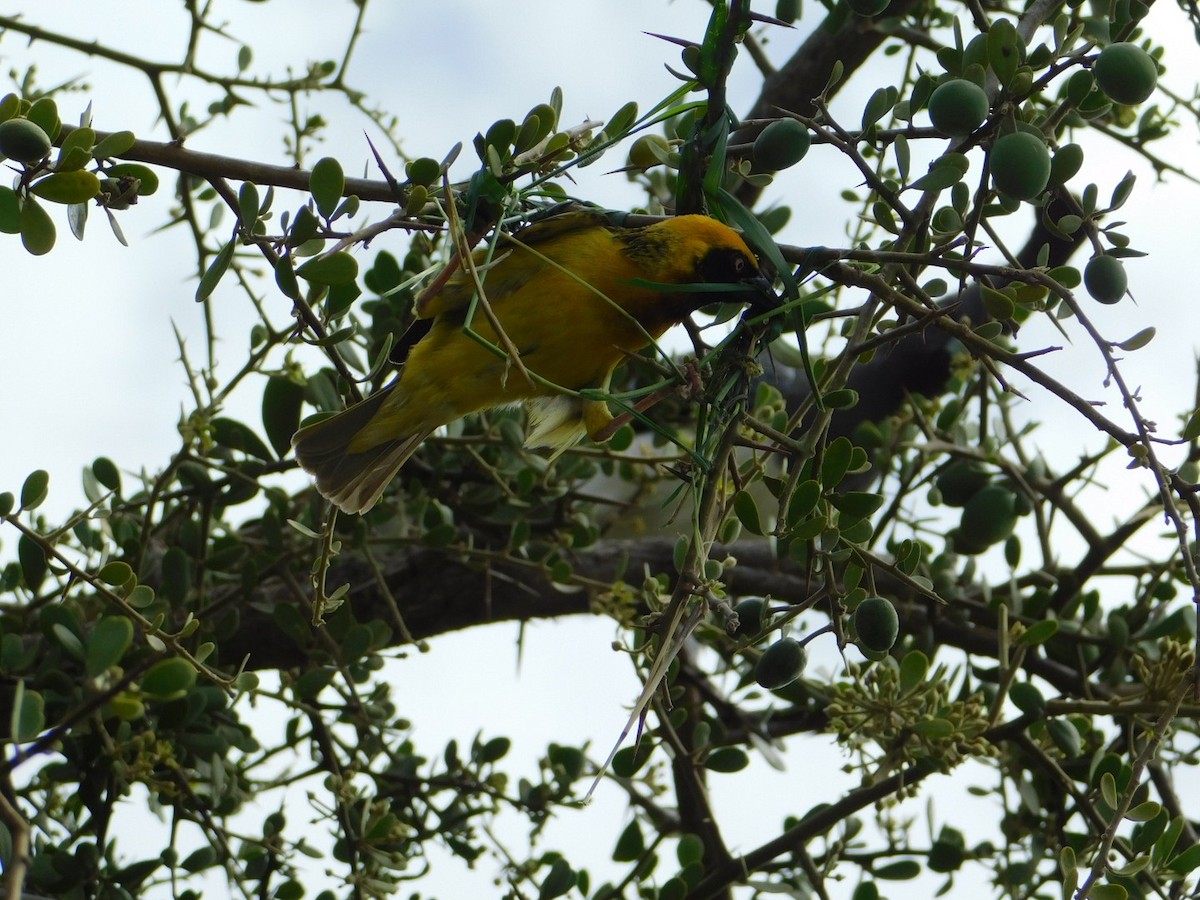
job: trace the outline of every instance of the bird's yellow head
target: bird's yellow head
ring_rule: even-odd
[[[677,292],[657,292],[638,301],[622,303],[651,335],[656,338],[671,326],[684,320],[703,306],[724,301],[744,302],[763,311],[776,308],[779,302],[770,279],[763,275],[753,253],[739,234],[720,222],[703,215],[686,215],[670,218],[642,228],[618,230],[614,234],[623,245],[623,254],[633,264],[641,278],[662,285],[730,285],[729,289],[718,294],[706,291],[684,289]]]
[[[646,227],[622,233],[628,254],[639,263],[653,280],[673,284],[727,284],[745,286],[745,300],[753,305],[774,306],[777,302],[770,280],[761,273],[756,257],[739,234],[717,220],[701,215],[685,215],[670,218]],[[692,309],[715,300],[712,296],[696,292]]]

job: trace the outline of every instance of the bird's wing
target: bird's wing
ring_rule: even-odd
[[[521,288],[545,266],[537,255],[522,249],[529,246],[535,251],[548,247],[565,236],[588,229],[612,227],[612,221],[606,213],[597,209],[574,209],[567,212],[536,221],[514,233],[512,242],[503,234],[490,263],[485,263],[488,249],[475,250],[473,258],[489,301],[496,304]],[[467,307],[475,291],[475,281],[456,258],[415,301],[415,314],[422,320]]]

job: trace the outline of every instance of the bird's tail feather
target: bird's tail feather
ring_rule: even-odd
[[[351,452],[350,443],[375,415],[390,391],[382,390],[342,412],[297,431],[292,440],[293,451],[300,466],[315,477],[318,492],[345,512],[357,514],[365,513],[375,505],[387,484],[432,430],[424,430],[385,442],[361,452]]]

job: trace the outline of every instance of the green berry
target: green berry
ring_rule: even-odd
[[[975,460],[964,460],[960,459],[947,466],[936,478],[935,484],[945,505],[953,507],[963,507],[973,495],[990,483],[991,474],[985,465]]]
[[[798,679],[805,666],[806,656],[804,649],[799,642],[791,638],[784,638],[767,648],[756,664],[753,676],[759,685],[769,690],[775,690],[785,687]]]
[[[50,138],[40,126],[25,118],[13,118],[0,123],[0,154],[21,163],[32,164],[39,162],[46,157],[52,146]]]
[[[933,126],[940,132],[948,137],[963,138],[970,134],[986,120],[989,109],[988,97],[981,87],[966,79],[953,79],[940,84],[929,98],[928,109]]]
[[[629,150],[628,160],[630,165],[640,169],[645,170],[661,164],[663,156],[669,151],[670,145],[665,137],[655,134],[644,134],[634,141]]]
[[[799,122],[791,118],[777,120],[766,126],[756,139],[753,146],[753,158],[756,168],[761,171],[773,172],[788,168],[799,162],[808,152],[811,142],[811,137],[807,128]]]
[[[873,596],[863,600],[855,609],[853,619],[859,642],[867,649],[878,653],[890,650],[894,645],[898,636],[899,626],[898,618],[895,608],[886,598]]]
[[[1099,302],[1106,304],[1115,304],[1124,297],[1128,286],[1128,279],[1123,263],[1117,258],[1106,254],[1093,257],[1087,264],[1084,271],[1084,285],[1089,295]]]
[[[998,190],[1017,200],[1031,200],[1039,196],[1048,184],[1051,170],[1050,154],[1043,140],[1030,132],[1019,131],[1004,135],[995,141],[990,156],[990,167],[993,180]]]
[[[983,488],[968,500],[963,509],[955,547],[965,553],[977,553],[1008,538],[1014,530],[1017,518],[1016,499],[1012,491],[1003,485],[994,484]]]
[[[767,601],[763,598],[757,597],[749,597],[741,600],[734,606],[733,611],[738,617],[738,624],[732,635],[738,638],[749,638],[758,635],[765,626],[768,609]]]
[[[1149,54],[1134,44],[1123,42],[1107,46],[1097,57],[1092,70],[1100,89],[1115,102],[1131,106],[1140,104],[1151,96],[1157,84],[1157,66]]]
[[[882,14],[890,4],[890,0],[848,0],[851,9],[857,14],[865,17],[876,16]]]

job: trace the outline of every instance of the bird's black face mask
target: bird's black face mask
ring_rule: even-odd
[[[729,299],[747,303],[757,312],[767,312],[780,306],[780,300],[774,288],[773,280],[761,272],[755,262],[737,248],[717,248],[707,252],[696,269],[707,284],[726,284],[740,286],[741,290],[731,290]]]

